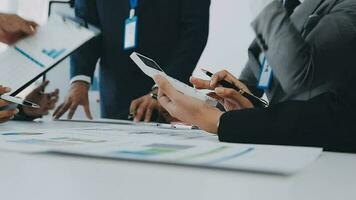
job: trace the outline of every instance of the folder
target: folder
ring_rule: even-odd
[[[42,76],[56,66],[75,51],[87,42],[100,34],[100,30],[94,26],[85,22],[81,19],[58,14],[51,16],[46,24],[38,28],[36,34],[23,39],[11,46],[2,54],[0,54],[0,84],[4,86],[12,88],[11,96],[15,96]]]

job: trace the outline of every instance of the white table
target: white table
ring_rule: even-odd
[[[217,200],[228,199],[241,200],[250,199],[297,200],[306,199],[315,200],[356,199],[356,155],[332,153],[324,153],[319,160],[302,172],[293,176],[280,176],[242,172],[235,172],[160,165],[85,158],[56,155],[32,154],[22,154],[10,152],[0,152],[0,200],[66,200],[70,199],[77,200],[116,200],[129,199],[177,200],[192,199]],[[5,125],[0,125],[0,130],[13,126],[23,126],[34,127],[28,123],[12,122]],[[41,124],[36,126],[50,126],[50,124]]]

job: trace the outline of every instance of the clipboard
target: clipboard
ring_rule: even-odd
[[[8,48],[4,53],[0,55],[0,84],[12,88],[13,90],[10,95],[15,96],[56,66],[78,49],[92,39],[100,35],[101,31],[93,25],[86,23],[84,20],[66,15],[60,14],[52,15],[46,24],[38,28],[37,33],[34,35],[23,39]]]

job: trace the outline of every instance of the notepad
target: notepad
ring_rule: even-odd
[[[19,41],[7,49],[4,53],[0,55],[0,84],[4,86],[12,88],[12,95],[16,95],[29,85],[55,66],[77,49],[91,39],[98,35],[101,32],[93,26],[87,27],[74,19],[67,16],[59,15],[53,15],[44,26],[39,27],[36,34]]]

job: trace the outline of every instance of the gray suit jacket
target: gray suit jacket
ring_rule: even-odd
[[[327,92],[337,92],[337,88],[349,77],[346,71],[347,68],[354,67],[356,47],[355,43],[356,33],[356,0],[307,0],[296,9],[290,18],[286,12],[280,1],[275,1],[268,5],[256,19],[252,23],[252,27],[256,33],[257,37],[249,49],[249,60],[239,79],[246,84],[256,95],[261,96],[265,92],[271,104],[282,102],[288,100],[307,100],[320,94]],[[256,87],[261,71],[261,66],[258,58],[263,50],[273,70],[273,76],[271,88],[265,91],[260,90]]]

